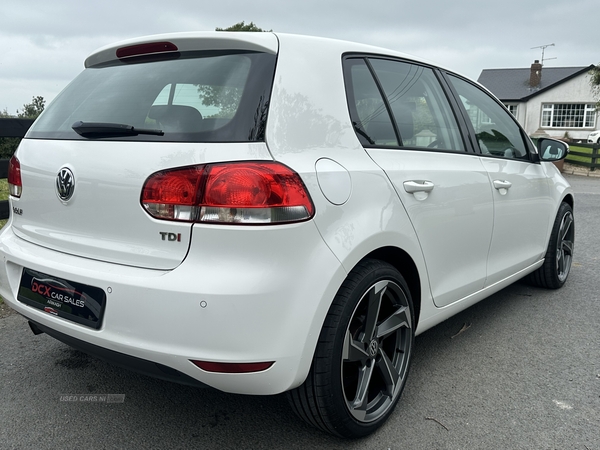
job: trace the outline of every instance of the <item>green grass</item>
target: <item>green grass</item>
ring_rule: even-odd
[[[8,184],[7,179],[0,179],[0,200],[4,200],[8,199],[9,192],[8,189]]]
[[[569,154],[566,159],[568,161],[575,161],[591,163],[591,155],[593,150],[592,148],[580,147],[572,145],[571,145],[569,150],[573,151],[590,154],[590,157],[580,156]]]

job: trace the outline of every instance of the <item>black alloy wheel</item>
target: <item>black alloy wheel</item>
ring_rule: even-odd
[[[569,274],[573,260],[575,233],[575,225],[573,213],[571,206],[564,202],[560,205],[558,213],[554,222],[545,258],[543,265],[527,277],[531,284],[542,287],[552,289],[556,289],[562,287],[566,281]]]
[[[401,395],[407,379],[414,342],[414,311],[410,292],[404,279],[393,266],[379,260],[364,260],[351,271],[336,296],[324,323],[308,378],[302,386],[290,392],[288,396],[294,410],[304,421],[325,431],[342,437],[355,438],[370,434],[383,424],[392,412]]]

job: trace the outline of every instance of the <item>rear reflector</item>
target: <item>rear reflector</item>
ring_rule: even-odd
[[[208,372],[225,373],[245,373],[260,372],[266,370],[272,366],[274,362],[243,363],[226,363],[214,362],[191,360],[191,362],[201,369]]]
[[[141,201],[143,207],[153,217],[158,219],[195,222],[234,224],[271,224],[296,222],[310,219],[314,214],[314,207],[307,191],[299,175],[284,164],[271,161],[252,161],[201,165],[161,171],[151,175],[144,184]]]
[[[170,42],[156,42],[152,43],[147,43],[124,47],[117,49],[116,54],[117,58],[125,58],[135,56],[170,52],[174,52],[178,51],[178,47],[174,44]]]
[[[9,192],[11,196],[18,198],[21,196],[22,190],[21,170],[20,166],[20,162],[17,157],[13,155],[9,162],[8,175],[8,180]]]

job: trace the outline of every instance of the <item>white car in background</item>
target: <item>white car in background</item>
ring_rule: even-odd
[[[597,144],[600,144],[600,130],[596,130],[588,135],[587,143]]]
[[[574,234],[573,191],[551,162],[566,157],[567,144],[543,138],[535,146],[509,112],[487,90],[453,72],[396,52],[354,43],[275,33],[216,33],[172,34],[139,38],[101,48],[86,59],[84,71],[53,101],[33,125],[9,164],[11,219],[0,235],[0,293],[10,306],[27,318],[34,333],[44,332],[76,348],[159,378],[235,393],[269,395],[287,391],[295,412],[311,425],[343,437],[361,437],[374,431],[390,416],[405,386],[416,335],[525,276],[538,286],[557,289],[565,283],[572,263]]]

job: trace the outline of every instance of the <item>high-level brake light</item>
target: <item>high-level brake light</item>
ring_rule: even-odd
[[[119,58],[126,58],[130,57],[143,55],[165,53],[178,51],[178,47],[174,44],[170,42],[154,42],[152,43],[146,43],[140,44],[124,47],[118,48],[115,55]]]

